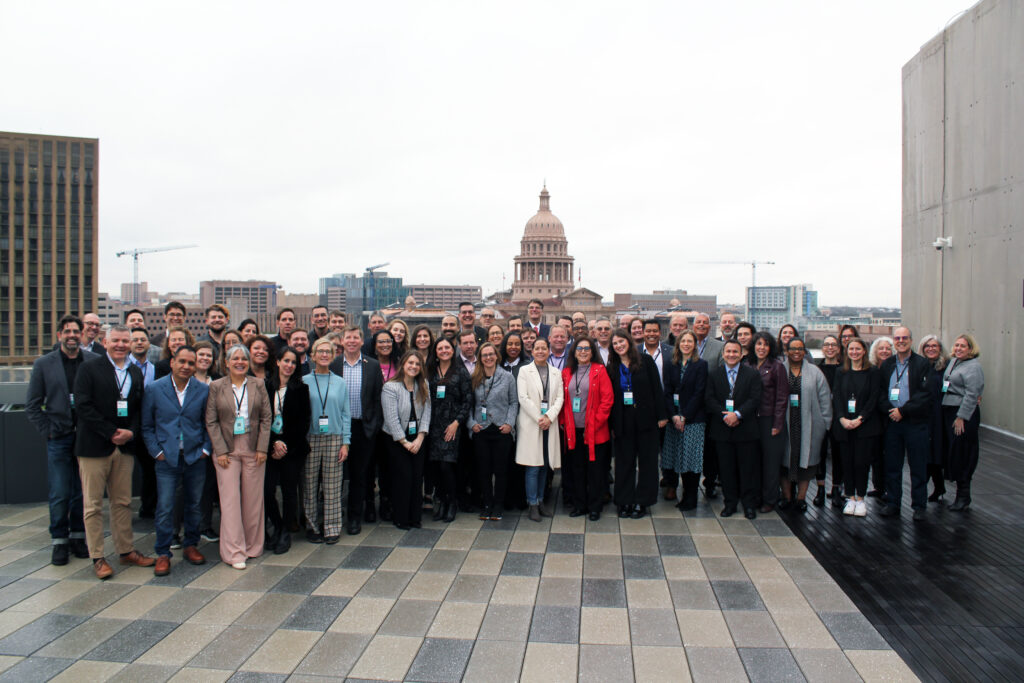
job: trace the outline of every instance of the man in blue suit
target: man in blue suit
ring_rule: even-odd
[[[148,451],[155,460],[157,484],[156,531],[155,551],[157,555],[154,574],[161,577],[170,573],[171,543],[175,528],[174,509],[177,487],[181,485],[183,494],[184,548],[183,553],[186,560],[194,565],[203,564],[206,560],[196,547],[199,541],[201,517],[200,505],[206,470],[204,459],[210,457],[212,447],[205,425],[205,415],[209,390],[206,384],[195,379],[196,351],[188,345],[178,348],[171,360],[171,374],[154,382],[146,389],[143,399],[142,432]]]

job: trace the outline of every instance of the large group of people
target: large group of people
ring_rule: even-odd
[[[217,304],[206,309],[207,333],[197,339],[183,326],[185,306],[172,301],[165,310],[166,330],[151,337],[138,310],[107,331],[102,345],[89,323],[69,314],[60,321],[58,347],[35,362],[29,389],[28,415],[47,439],[53,564],[67,564],[70,555],[92,558],[97,578],[114,574],[103,547],[103,494],[109,498],[111,536],[121,564],[149,567],[166,576],[177,548],[188,562],[202,564],[199,540],[218,541],[221,560],[239,570],[263,552],[288,553],[297,532],[311,543],[333,544],[379,519],[404,530],[421,527],[425,508],[438,523],[472,512],[482,520],[501,520],[507,510],[523,511],[534,523],[555,514],[554,472],[559,471],[563,507],[570,516],[599,520],[608,505],[619,518],[643,518],[660,495],[685,513],[722,492],[721,516],[806,510],[811,480],[816,482],[813,505],[831,504],[853,518],[867,515],[867,497],[881,497],[881,516],[900,515],[904,461],[909,462],[913,520],[925,519],[927,502],[941,500],[947,480],[957,484],[951,512],[969,509],[971,479],[978,463],[978,435],[984,379],[976,340],[962,333],[948,352],[935,334],[925,337],[915,351],[910,330],[902,326],[869,345],[851,325],[823,339],[821,360],[814,362],[797,327],[785,324],[775,336],[725,312],[715,339],[708,315],[672,315],[666,327],[659,319],[587,320],[583,312],[544,322],[543,303],[534,299],[523,314],[498,322],[493,310],[463,303],[437,329],[373,313],[366,333],[326,307],[313,308],[311,330],[299,328],[291,308],[277,312],[277,332],[268,338],[251,319],[232,329],[227,309]],[[142,474],[139,516],[155,519],[155,559],[135,549],[132,539],[132,475],[137,462]]]

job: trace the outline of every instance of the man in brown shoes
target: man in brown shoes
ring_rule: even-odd
[[[86,540],[97,578],[107,579],[115,572],[104,557],[104,546],[102,512],[104,490],[109,497],[111,534],[122,565],[149,567],[154,565],[155,560],[134,550],[132,533],[131,486],[134,463],[134,440],[141,435],[141,409],[144,379],[138,367],[128,361],[130,333],[127,327],[115,326],[108,333],[106,354],[83,362],[76,375],[74,391],[78,420],[78,431],[75,445],[82,485]]]

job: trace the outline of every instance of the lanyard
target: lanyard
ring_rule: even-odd
[[[580,395],[580,390],[579,390],[581,378],[581,369],[585,372],[589,372],[589,364],[586,368],[577,368],[575,375],[575,395],[578,396]]]
[[[680,381],[682,381],[685,376],[686,371],[688,364],[689,360],[684,360],[680,368]]]
[[[494,376],[496,375],[491,375],[490,379],[490,383],[488,385],[482,402],[482,406],[486,407],[488,398],[494,383]],[[485,380],[489,378],[485,378]]]
[[[619,364],[620,383],[624,392],[631,391],[631,373],[628,367],[623,364]]]
[[[276,391],[277,405],[277,413],[280,414],[283,412],[283,401],[281,395],[281,390]]]
[[[896,364],[896,384],[898,385],[903,377],[909,369],[909,356],[902,373],[901,373],[899,369],[900,363],[898,358]]]
[[[321,416],[326,416],[326,403],[329,396],[330,384],[330,379],[328,375],[326,394],[321,394],[320,389],[319,382],[317,378],[317,373],[314,372],[313,374],[317,389],[319,399],[321,403]]]
[[[117,379],[118,372],[115,373],[115,380],[117,384],[118,394],[121,398],[125,398],[123,394],[123,388],[127,381],[129,375],[128,368],[127,363],[123,371],[123,378],[119,382]],[[115,370],[119,370],[118,369],[115,365]]]
[[[547,403],[548,397],[548,391],[550,372],[550,368],[546,366],[545,367],[546,372],[541,380],[543,395],[543,401]],[[540,374],[540,371],[538,367],[538,374]]]
[[[416,422],[417,418],[415,402],[414,391],[410,389],[409,391],[410,403],[410,422]]]
[[[247,388],[247,382],[243,382],[243,389],[239,398],[236,399],[236,416],[240,416],[242,403],[244,402]]]

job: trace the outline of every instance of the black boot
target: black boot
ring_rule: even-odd
[[[699,474],[695,473],[683,473],[681,477],[683,490],[682,497],[676,507],[682,511],[688,511],[693,510],[697,507],[697,503],[699,488]]]
[[[290,549],[291,545],[291,534],[286,528],[281,532],[277,541],[273,547],[273,552],[278,555],[287,553]]]
[[[843,508],[845,504],[844,496],[842,495],[839,486],[832,486],[831,492],[829,496],[831,500],[832,507],[837,508]]]
[[[442,500],[441,496],[435,496],[433,503],[433,512],[432,517],[433,521],[441,521],[445,515],[447,504],[446,502]]]
[[[823,507],[825,500],[825,491],[824,484],[817,485],[817,490],[815,495],[813,499],[813,504],[818,507]]]
[[[962,512],[967,510],[971,502],[970,487],[970,483],[959,483],[958,481],[955,501],[948,509],[955,512]]]
[[[453,500],[447,502],[445,508],[444,522],[449,523],[453,522],[456,518],[458,508],[458,504]]]

